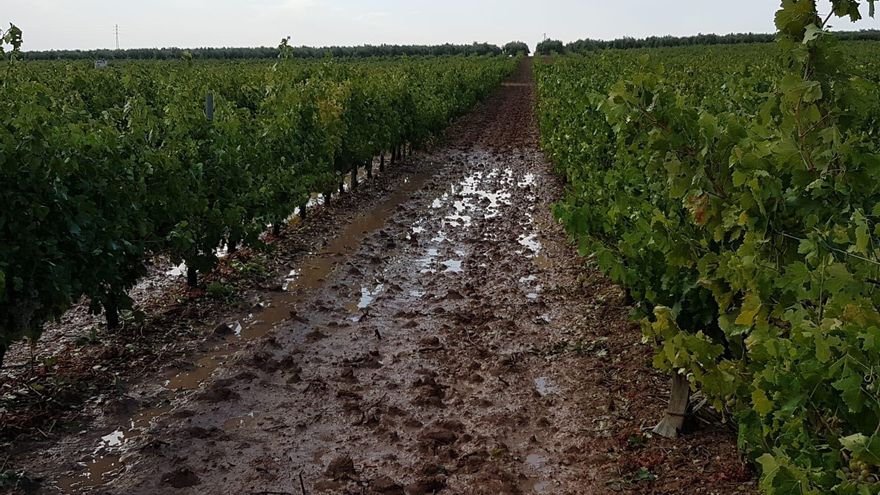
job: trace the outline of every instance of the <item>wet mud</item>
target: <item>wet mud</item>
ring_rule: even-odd
[[[667,379],[650,368],[652,349],[640,343],[640,331],[629,319],[626,297],[578,256],[550,211],[562,188],[539,149],[530,61],[510,81],[471,114],[450,129],[441,145],[415,155],[376,199],[359,207],[321,247],[292,259],[276,277],[278,289],[250,294],[260,302],[247,312],[231,312],[187,358],[187,364],[149,372],[111,414],[105,414],[83,430],[17,449],[12,462],[40,480],[38,493],[133,493],[424,494],[755,493],[753,475],[738,457],[733,435],[719,427],[697,423],[681,440],[652,438],[649,430],[662,416],[668,391]]]

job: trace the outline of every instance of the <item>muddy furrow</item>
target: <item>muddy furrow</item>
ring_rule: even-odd
[[[680,441],[657,440],[647,433],[663,411],[667,380],[650,369],[651,349],[639,343],[639,330],[629,320],[624,293],[585,267],[549,211],[561,188],[538,148],[531,67],[528,61],[498,92],[449,131],[443,145],[416,157],[418,164],[395,191],[358,216],[321,250],[303,259],[289,275],[286,293],[265,295],[269,305],[234,330],[250,339],[241,349],[207,348],[196,367],[169,378],[176,394],[150,409],[135,408],[118,429],[68,438],[39,454],[44,461],[31,460],[32,467],[46,476],[44,491],[140,494],[319,493],[424,494],[751,493],[755,490],[728,433],[706,426]]]

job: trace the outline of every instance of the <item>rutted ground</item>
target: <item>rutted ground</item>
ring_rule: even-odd
[[[665,406],[666,380],[650,369],[651,349],[640,344],[640,331],[630,322],[624,294],[599,275],[586,270],[549,211],[561,188],[538,149],[530,66],[527,62],[512,81],[449,132],[444,145],[418,156],[396,189],[347,224],[324,248],[292,265],[285,292],[262,294],[268,308],[228,324],[232,336],[220,336],[202,346],[192,367],[181,369],[164,384],[145,385],[130,393],[138,399],[85,435],[66,437],[46,450],[22,457],[20,463],[45,478],[44,492],[93,490],[97,493],[378,493],[389,494],[616,493],[752,493],[755,487],[727,432],[706,428],[674,442],[646,436]],[[226,345],[237,333],[249,340],[237,348]]]

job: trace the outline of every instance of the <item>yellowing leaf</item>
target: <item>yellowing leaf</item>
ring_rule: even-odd
[[[735,321],[736,325],[750,326],[753,324],[756,317],[762,308],[760,297],[754,294],[748,294],[745,299],[739,316]]]
[[[757,389],[752,392],[752,401],[754,406],[754,410],[760,414],[765,415],[769,413],[773,410],[773,402],[769,399],[764,391],[759,389]]]

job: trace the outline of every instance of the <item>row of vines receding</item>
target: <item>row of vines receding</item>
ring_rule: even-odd
[[[300,61],[288,57],[286,39],[278,50],[283,56],[276,62],[194,62],[191,58],[173,62],[120,62],[101,69],[88,62],[33,62],[11,59],[0,64],[0,308],[0,364],[7,347],[21,338],[38,339],[46,322],[59,316],[80,299],[90,301],[93,311],[107,313],[109,325],[118,324],[118,313],[132,307],[129,291],[147,272],[148,262],[159,254],[187,266],[194,284],[196,273],[213,269],[221,247],[262,246],[261,235],[268,225],[278,226],[316,194],[340,190],[344,177],[389,151],[423,144],[496,87],[513,70],[517,59],[505,57],[443,57]],[[0,34],[11,55],[21,46],[21,31],[13,27]]]

